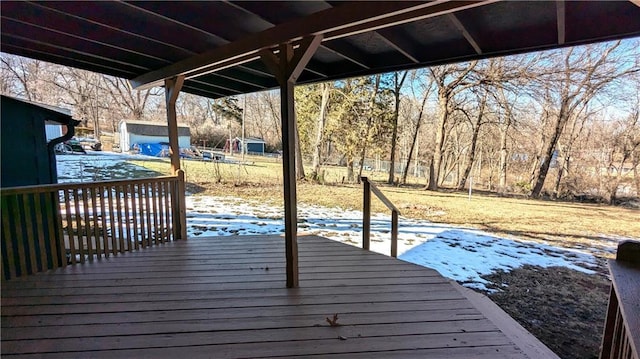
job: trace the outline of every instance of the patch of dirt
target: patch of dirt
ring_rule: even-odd
[[[483,277],[492,283],[488,288],[498,290],[494,293],[484,293],[529,331],[563,359],[581,359],[598,358],[609,296],[610,280],[599,274],[590,275],[563,267],[554,267],[544,268],[536,266],[525,266],[509,272],[499,271]]]

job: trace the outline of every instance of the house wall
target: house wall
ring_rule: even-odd
[[[259,143],[255,142],[253,143],[248,143],[246,144],[247,150],[247,152],[251,152],[264,153],[264,143]]]
[[[57,183],[57,175],[55,171],[55,158],[51,160],[48,152],[44,126],[45,115],[39,112],[37,107],[18,101],[7,100],[3,97],[1,107],[1,125],[0,140],[1,171],[0,186],[7,187]]]

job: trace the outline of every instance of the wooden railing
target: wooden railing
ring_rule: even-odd
[[[84,263],[157,244],[186,237],[184,198],[184,172],[180,171],[177,176],[85,183],[57,184],[7,188],[1,190],[2,234],[2,275],[7,279],[65,266],[69,264]]]
[[[371,193],[373,192],[386,207],[391,210],[391,248],[390,252],[392,257],[397,257],[398,220],[400,212],[386,196],[376,187],[374,183],[370,182],[367,177],[360,177],[363,184],[363,249],[369,250],[370,248],[371,209]]]
[[[640,359],[640,242],[626,241],[619,245],[616,259],[609,262],[612,283],[601,352],[600,359]]]

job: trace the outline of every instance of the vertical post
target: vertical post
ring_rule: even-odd
[[[367,177],[362,177],[363,187],[363,244],[363,249],[368,250],[370,249],[370,228],[371,206],[371,195],[370,184]]]
[[[175,104],[184,81],[184,76],[180,76],[165,80],[165,90],[166,106],[168,125],[169,145],[170,149],[169,150],[171,161],[171,171],[175,176],[180,167],[180,158],[178,138],[177,116]],[[183,192],[181,196],[185,196]]]
[[[281,99],[281,113],[282,129],[283,151],[283,176],[284,180],[285,240],[287,268],[287,273],[286,277],[287,287],[292,288],[298,286],[298,256],[297,239],[296,235],[297,231],[297,201],[295,167],[295,127],[294,92],[294,83],[291,81],[287,81],[280,89]]]
[[[241,157],[243,165],[245,160],[245,155],[247,152],[246,142],[245,135],[245,128],[246,108],[246,94],[244,94],[243,97],[243,102],[242,123],[242,155]]]
[[[183,240],[187,240],[186,211],[185,188],[185,172],[180,169],[177,172],[177,201],[173,203],[177,202],[178,208],[176,212],[178,216],[174,220],[174,225],[177,225],[177,230],[176,228],[175,233],[179,233],[179,239]]]
[[[396,210],[392,210],[391,233],[391,256],[395,258],[397,257],[397,250],[398,228],[398,213]]]
[[[301,40],[295,52],[291,43],[280,44],[277,57],[271,50],[261,50],[260,55],[265,64],[275,76],[280,86],[282,139],[283,149],[283,164],[285,241],[286,271],[286,287],[291,288],[299,287],[298,270],[297,224],[297,206],[295,160],[295,143],[296,129],[294,101],[294,85],[300,75],[322,41],[322,35],[314,35]]]
[[[186,239],[186,223],[185,200],[185,187],[184,182],[185,178],[184,171],[180,169],[180,158],[178,138],[177,116],[175,104],[180,91],[184,83],[184,76],[179,76],[174,78],[165,80],[165,89],[167,116],[171,163],[171,172],[178,177],[177,186],[177,190],[175,194],[174,203],[178,207],[173,213],[178,216],[174,218],[174,225],[177,225],[176,233],[180,234],[180,239]]]

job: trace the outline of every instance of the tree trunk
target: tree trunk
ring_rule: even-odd
[[[632,163],[634,176],[634,180],[636,189],[636,196],[640,196],[640,176],[638,168],[639,168],[640,164],[640,159],[636,152],[632,152]]]
[[[433,173],[434,175],[433,153],[429,162],[429,173],[427,187],[426,189],[430,189],[431,188],[431,184],[435,179]]]
[[[505,123],[500,126],[500,150],[499,173],[499,186],[498,191],[505,194],[507,185],[507,166],[508,152],[507,148],[508,132],[512,122],[512,116],[509,106],[505,115]],[[504,104],[507,106],[509,104]]]
[[[305,178],[305,173],[304,169],[302,153],[301,149],[300,138],[298,131],[298,127],[297,122],[294,114],[293,118],[295,122],[295,160],[296,178],[299,180]]]
[[[330,88],[330,84],[328,83],[321,84],[322,91],[322,95],[318,120],[318,123],[316,131],[316,137],[314,147],[313,160],[312,164],[313,170],[313,177],[317,180],[320,172],[320,165],[321,161],[320,157],[322,146],[322,139],[323,135],[326,116],[326,112],[328,104]]]
[[[552,198],[555,199],[559,198],[560,192],[560,185],[563,177],[568,171],[569,156],[565,153],[563,156],[562,164],[561,166],[559,162],[557,166],[558,170],[558,171],[554,185],[554,189],[552,194]]]
[[[500,193],[505,193],[507,185],[506,186],[507,178],[507,160],[508,156],[507,145],[507,126],[503,130],[501,127],[500,150],[499,175],[499,189],[498,189]]]
[[[443,157],[443,149],[445,134],[445,127],[449,116],[448,109],[448,98],[443,94],[439,94],[438,98],[440,110],[440,119],[436,128],[436,140],[434,148],[432,163],[432,169],[430,172],[428,190],[437,190],[439,187],[439,177],[441,169],[441,164]]]
[[[417,140],[419,134],[419,130],[421,125],[421,120],[423,112],[421,108],[417,121],[414,132],[412,138],[412,140],[405,167],[406,169],[403,174],[402,181],[403,184],[406,184],[408,170],[413,154],[414,150],[416,146]],[[417,158],[415,162],[417,163]]]
[[[481,124],[481,118],[478,119],[478,124],[474,127],[472,135],[470,152],[468,161],[467,162],[463,173],[461,178],[460,178],[458,186],[458,190],[464,189],[467,180],[470,174],[475,159],[477,144],[477,140],[479,135],[479,131]]]
[[[560,136],[564,128],[569,116],[567,112],[566,104],[563,102],[560,109],[553,132],[542,154],[543,160],[537,174],[532,182],[532,188],[531,197],[538,198],[540,195],[547,175],[549,170],[552,156]]]
[[[347,180],[349,183],[353,183],[354,181],[354,161],[351,157],[347,159]]]
[[[398,76],[398,72],[394,73],[394,93],[395,103],[393,121],[393,125],[390,154],[390,167],[389,171],[388,184],[393,184],[395,175],[395,157],[397,141],[398,123],[399,116],[400,96],[400,91],[403,84],[407,75],[408,71],[405,71],[399,81]]]

